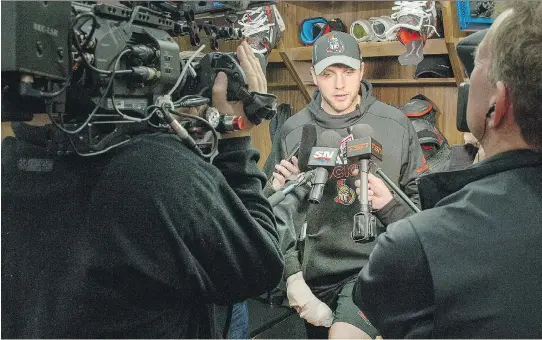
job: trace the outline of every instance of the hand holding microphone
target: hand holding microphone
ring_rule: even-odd
[[[382,209],[386,205],[393,199],[393,195],[386,185],[384,181],[370,173],[368,175],[368,201],[370,202],[373,209],[377,210]],[[359,179],[355,181],[356,193],[360,196],[361,181]],[[359,175],[359,171],[360,170],[356,169],[351,173],[355,176]]]
[[[352,234],[352,239],[356,242],[366,243],[374,240],[377,234],[376,227],[376,219],[371,212],[371,203],[368,197],[369,192],[368,183],[369,170],[370,166],[370,161],[374,158],[382,160],[382,148],[380,144],[372,138],[373,130],[368,124],[359,124],[352,127],[352,132],[354,139],[347,143],[347,157],[350,162],[355,162],[359,164],[360,184],[359,199],[361,207],[360,212],[354,216],[354,220]]]
[[[299,164],[297,157],[292,156],[291,161],[284,159],[278,164],[275,165],[275,172],[273,173],[273,177],[272,186],[275,191],[277,191],[283,188],[288,178],[293,175],[297,175],[300,173]]]
[[[280,190],[283,188],[290,176],[297,175],[302,172],[306,172],[309,170],[307,164],[312,147],[316,145],[317,137],[316,127],[311,124],[305,124],[302,129],[301,139],[298,147],[293,149],[293,151],[287,159],[283,159],[280,163],[275,165],[275,172],[273,173],[272,188],[276,191]],[[297,153],[298,157],[294,157]]]
[[[366,228],[361,220],[362,215],[368,216],[367,209],[372,203],[372,208],[381,209],[393,199],[393,195],[386,185],[386,184],[415,212],[421,211],[394,182],[377,166],[376,172],[382,179],[382,180],[369,173],[369,163],[371,159],[376,158],[382,160],[383,149],[381,145],[372,137],[374,133],[372,127],[366,124],[357,124],[352,129],[352,133],[355,139],[347,144],[347,156],[349,160],[360,160],[360,170],[356,170],[355,174],[360,174],[360,180],[356,181],[357,191],[362,208],[361,212],[355,216],[354,228],[352,237],[357,242],[365,242],[371,241],[374,237],[365,240],[365,236],[357,235],[357,241],[356,240],[356,231],[360,233],[364,227],[366,235],[374,234],[371,231],[374,226],[371,219],[368,220],[370,228]]]
[[[307,166],[310,153],[317,140],[316,127],[311,124],[303,125],[301,140],[298,148],[293,150],[290,156],[280,162],[281,163],[274,166],[276,170],[273,174],[271,185],[276,192],[267,198],[273,207],[277,205],[285,199],[286,195],[294,191],[297,187],[305,185],[314,178],[314,174]],[[293,155],[299,154],[299,159]]]

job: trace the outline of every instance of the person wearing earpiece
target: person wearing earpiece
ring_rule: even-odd
[[[542,235],[542,76],[542,1],[514,2],[496,18],[490,29],[467,37],[467,41],[486,34],[476,50],[474,69],[470,77],[469,99],[466,116],[469,129],[485,151],[484,159],[464,170],[430,174],[420,178],[418,187],[423,211],[389,225],[386,232],[380,235],[367,265],[361,270],[354,286],[353,301],[362,310],[384,338],[540,338],[542,334],[542,269],[540,262]]]

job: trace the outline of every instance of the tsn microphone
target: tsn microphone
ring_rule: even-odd
[[[374,157],[382,161],[382,145],[371,137],[373,129],[368,124],[358,124],[352,128],[352,134],[355,139],[352,140],[347,143],[347,156],[349,163],[359,163],[360,169],[360,194],[359,198],[361,206],[360,212],[355,215],[352,234],[352,238],[355,242],[362,243],[372,242],[377,237],[376,224],[376,218],[371,212],[371,207],[368,198],[368,177],[370,162]]]
[[[313,185],[309,194],[308,201],[313,204],[319,204],[322,197],[325,185],[329,177],[329,173],[328,169],[332,169],[336,166],[336,161],[340,151],[338,147],[342,140],[341,136],[336,132],[332,130],[325,130],[320,136],[316,147],[312,148],[307,166],[315,171],[314,177],[312,181]]]
[[[383,172],[381,168],[377,166],[374,172],[390,187],[391,187],[394,192],[411,208],[413,212],[417,213],[421,211],[416,205],[387,175]],[[354,126],[351,132],[354,138],[373,137],[373,131],[372,127],[366,124],[359,124]],[[380,160],[382,160],[382,149],[380,146],[380,157],[376,156]],[[381,145],[376,141],[377,146]]]

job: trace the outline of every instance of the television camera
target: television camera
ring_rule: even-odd
[[[276,96],[248,91],[245,75],[234,53],[213,52],[201,55],[205,45],[200,46],[199,31],[212,32],[210,39],[240,39],[240,31],[232,25],[221,27],[211,25],[208,19],[199,23],[196,14],[206,13],[229,16],[252,6],[261,6],[267,2],[234,1],[221,3],[216,1],[202,2],[123,2],[113,3],[74,1],[2,1],[2,121],[28,121],[37,113],[47,113],[56,129],[54,134],[59,141],[51,144],[51,151],[60,154],[97,155],[129,141],[132,135],[146,131],[175,132],[201,155],[207,157],[214,153],[218,137],[217,132],[225,133],[241,128],[244,122],[241,117],[223,115],[212,108],[210,92],[217,73],[221,71],[228,75],[228,99],[243,101],[247,118],[254,124],[258,124],[264,119],[271,119],[276,111]],[[210,105],[201,117],[178,113],[178,108],[206,105]],[[189,35],[191,44],[200,47],[194,52],[182,51],[174,37]],[[266,62],[264,55],[258,55],[264,71]],[[209,133],[213,135],[212,143],[204,142],[209,140]]]

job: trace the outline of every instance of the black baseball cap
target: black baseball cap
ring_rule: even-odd
[[[452,69],[448,55],[428,55],[416,66],[415,78],[450,78],[454,77]]]

